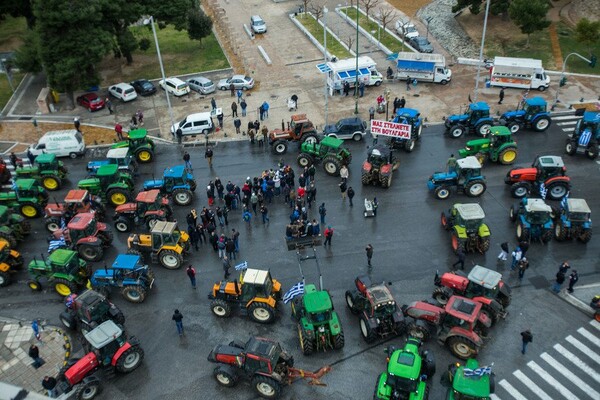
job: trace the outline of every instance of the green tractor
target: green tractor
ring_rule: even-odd
[[[7,206],[0,205],[0,239],[6,240],[9,244],[11,248],[15,248],[17,246],[17,242],[24,240],[27,235],[31,232],[31,224],[21,215],[11,212]]]
[[[49,191],[55,191],[60,189],[62,185],[62,181],[66,178],[68,171],[61,161],[57,160],[56,155],[48,153],[49,154],[41,154],[35,158],[35,165],[28,167],[19,167],[15,170],[16,178],[29,178],[38,180],[45,189]]]
[[[43,213],[43,208],[48,204],[48,195],[45,189],[38,184],[36,180],[32,179],[17,179],[14,183],[11,191],[0,193],[0,204],[10,208],[18,209],[21,214],[22,215],[27,218],[35,218],[41,216]]]
[[[495,376],[491,371],[490,367],[480,367],[477,360],[471,358],[467,360],[465,366],[458,363],[449,364],[447,375],[442,376],[442,384],[448,388],[445,400],[459,400],[463,399],[478,400],[490,400],[495,390]]]
[[[517,156],[517,143],[513,140],[511,131],[506,126],[498,126],[489,128],[489,133],[482,138],[473,140],[467,142],[465,148],[458,151],[461,158],[469,156],[475,156],[482,165],[486,159],[505,165],[513,164]]]
[[[35,291],[42,291],[42,286],[39,279],[46,278],[48,283],[53,285],[56,292],[63,297],[79,291],[86,287],[91,288],[89,281],[92,271],[91,267],[83,260],[78,257],[77,252],[64,249],[55,249],[47,259],[38,260],[34,258],[28,265],[29,279],[27,283],[30,288]]]
[[[319,161],[323,161],[323,166],[326,173],[332,176],[339,176],[342,165],[349,165],[352,158],[350,151],[342,147],[343,140],[331,137],[325,137],[319,143],[310,141],[306,141],[301,144],[301,152],[296,159],[300,167],[307,167]]]
[[[10,274],[23,266],[23,259],[20,253],[12,249],[9,245],[9,243],[4,240],[0,239],[0,287],[7,286],[10,282]]]
[[[435,374],[435,360],[432,353],[426,350],[421,350],[421,340],[409,336],[403,348],[397,349],[392,345],[385,350],[388,355],[388,362],[387,371],[380,374],[377,380],[373,400],[393,400],[400,399],[425,400],[429,398],[429,393],[430,389],[428,385],[427,380]]]
[[[134,155],[138,163],[150,163],[154,158],[154,150],[155,146],[153,141],[147,137],[147,129],[135,129],[130,131],[129,131],[127,140],[118,142],[111,146],[112,149],[128,147],[130,154]]]
[[[334,309],[329,293],[325,290],[318,290],[314,284],[308,284],[305,288],[305,292],[302,297],[296,297],[291,304],[292,315],[298,322],[298,333],[301,349],[304,355],[309,355],[316,351],[326,351],[330,349],[339,349],[343,348],[345,343],[343,330],[337,314]]]
[[[126,173],[119,172],[117,164],[110,164],[101,166],[97,171],[96,176],[79,181],[78,188],[83,190],[87,190],[90,194],[100,196],[102,200],[107,202],[114,206],[122,205],[132,200],[133,196],[134,183],[132,177]]]
[[[489,227],[483,221],[485,214],[483,210],[479,204],[475,203],[462,204],[456,203],[450,208],[449,213],[441,212],[441,224],[444,229],[452,231],[451,240],[451,245],[456,254],[460,251],[467,252],[478,252],[483,254],[489,250],[491,233]]]

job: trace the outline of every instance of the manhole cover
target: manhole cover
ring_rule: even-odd
[[[529,282],[533,285],[535,289],[544,289],[550,287],[550,283],[544,276],[538,275],[528,278]]]

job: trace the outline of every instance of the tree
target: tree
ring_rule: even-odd
[[[359,0],[360,4],[364,7],[367,18],[368,19],[371,10],[380,4],[380,0]]]
[[[43,70],[42,60],[40,58],[40,52],[38,36],[35,31],[28,30],[24,39],[24,43],[15,53],[15,64],[20,70],[36,74]]]
[[[386,27],[395,20],[397,19],[398,15],[395,10],[396,9],[390,8],[379,7],[379,19],[380,19],[383,31],[385,32]]]
[[[302,13],[306,13],[308,11],[311,6],[311,0],[302,0],[302,5],[303,3],[302,9]]]
[[[582,18],[577,24],[575,30],[575,40],[580,43],[586,46],[591,54],[592,47],[600,41],[600,21],[591,21],[586,18]]]
[[[4,19],[8,15],[16,18],[19,17],[25,17],[29,29],[33,28],[35,24],[35,18],[33,14],[32,8],[32,4],[33,0],[17,0],[9,1],[5,0],[5,1],[0,2],[0,21]]]
[[[546,17],[549,7],[547,0],[513,0],[509,8],[509,16],[520,29],[522,33],[527,35],[526,47],[529,47],[529,43],[530,35],[534,32],[542,30],[546,28],[550,25],[550,21],[546,19]]]
[[[188,37],[192,40],[197,40],[201,43],[202,39],[209,36],[212,31],[212,22],[211,18],[204,13],[198,6],[194,8],[189,10],[188,17]]]
[[[146,6],[146,13],[153,16],[155,20],[159,21],[160,20],[172,25],[179,31],[186,29],[188,26],[188,18],[189,10],[195,7],[195,0],[147,0],[143,2]]]
[[[451,9],[453,13],[463,10],[464,8],[468,8],[471,13],[475,15],[479,14],[482,10],[486,10],[485,9],[486,0],[457,0],[457,4],[454,5]],[[507,12],[510,5],[510,0],[491,0],[490,7],[490,11],[492,15],[498,15],[503,14]]]
[[[139,20],[144,12],[144,8],[142,4],[142,0],[95,0],[101,7],[103,28],[114,37],[113,51],[116,57],[124,56],[130,65],[133,61],[133,57],[132,53],[138,48],[138,43],[136,39],[129,29],[130,25]]]
[[[323,15],[324,14],[323,5],[319,4],[313,4],[310,10],[311,12],[314,16],[317,21],[319,21]]]

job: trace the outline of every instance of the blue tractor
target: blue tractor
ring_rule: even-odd
[[[564,241],[570,239],[576,239],[583,243],[589,242],[592,237],[592,228],[591,211],[587,203],[584,199],[566,198],[561,201],[561,207],[559,212],[556,216],[557,221],[555,225],[554,236],[557,241]]]
[[[593,159],[597,158],[598,154],[598,143],[600,140],[600,112],[598,111],[594,112],[586,111],[583,114],[583,118],[579,120],[571,137],[566,140],[565,152],[570,155],[578,154],[585,154],[588,158]]]
[[[552,219],[552,208],[541,199],[529,199],[525,197],[515,206],[511,206],[509,213],[510,221],[517,222],[516,235],[519,241],[531,242],[532,240],[541,241],[545,243],[549,242],[552,238],[554,227]]]
[[[97,269],[89,280],[93,289],[107,296],[113,287],[121,288],[121,293],[124,298],[130,302],[139,303],[143,302],[148,292],[154,286],[154,273],[148,265],[144,265],[140,255],[126,254],[119,254],[113,263],[112,268]]]
[[[484,102],[479,102],[475,103],[471,103],[464,114],[452,115],[448,116],[445,122],[446,134],[453,138],[458,138],[467,133],[475,133],[481,136],[485,136],[490,128],[494,125],[493,119],[490,115],[490,109],[488,104]]]
[[[533,129],[534,131],[541,132],[545,131],[551,126],[551,118],[547,110],[547,102],[541,97],[527,98],[518,109],[509,111],[503,114],[500,118],[500,124],[508,127],[513,134],[522,129]]]
[[[192,202],[193,194],[197,186],[192,174],[188,172],[184,165],[179,165],[165,169],[163,175],[163,179],[156,179],[145,181],[143,186],[144,190],[159,189],[163,194],[171,196],[172,195],[174,203],[180,206],[187,206]]]
[[[429,190],[434,192],[435,197],[442,200],[447,199],[450,195],[452,187],[456,187],[457,191],[462,192],[470,197],[480,197],[486,190],[485,178],[481,173],[481,165],[475,156],[470,156],[465,158],[457,160],[456,166],[450,168],[449,172],[437,172],[432,175],[427,183]]]
[[[407,108],[401,108],[397,110],[396,115],[392,122],[408,125],[410,126],[410,138],[401,138],[391,137],[389,144],[391,148],[398,149],[403,149],[407,152],[411,152],[415,149],[416,142],[420,140],[423,126],[423,118],[421,118],[418,110]]]

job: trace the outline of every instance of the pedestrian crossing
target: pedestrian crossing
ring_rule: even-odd
[[[574,400],[600,399],[600,327],[600,323],[592,320],[589,325],[578,329],[576,333],[566,336],[563,342],[555,344],[552,349],[542,354],[537,358],[528,362],[524,368],[517,370],[497,383],[495,393],[490,396],[491,400],[557,400],[561,399]]]
[[[576,116],[573,112],[573,114],[554,116],[552,117],[552,121],[565,132],[569,134],[573,132],[578,121],[583,118],[580,116]]]

